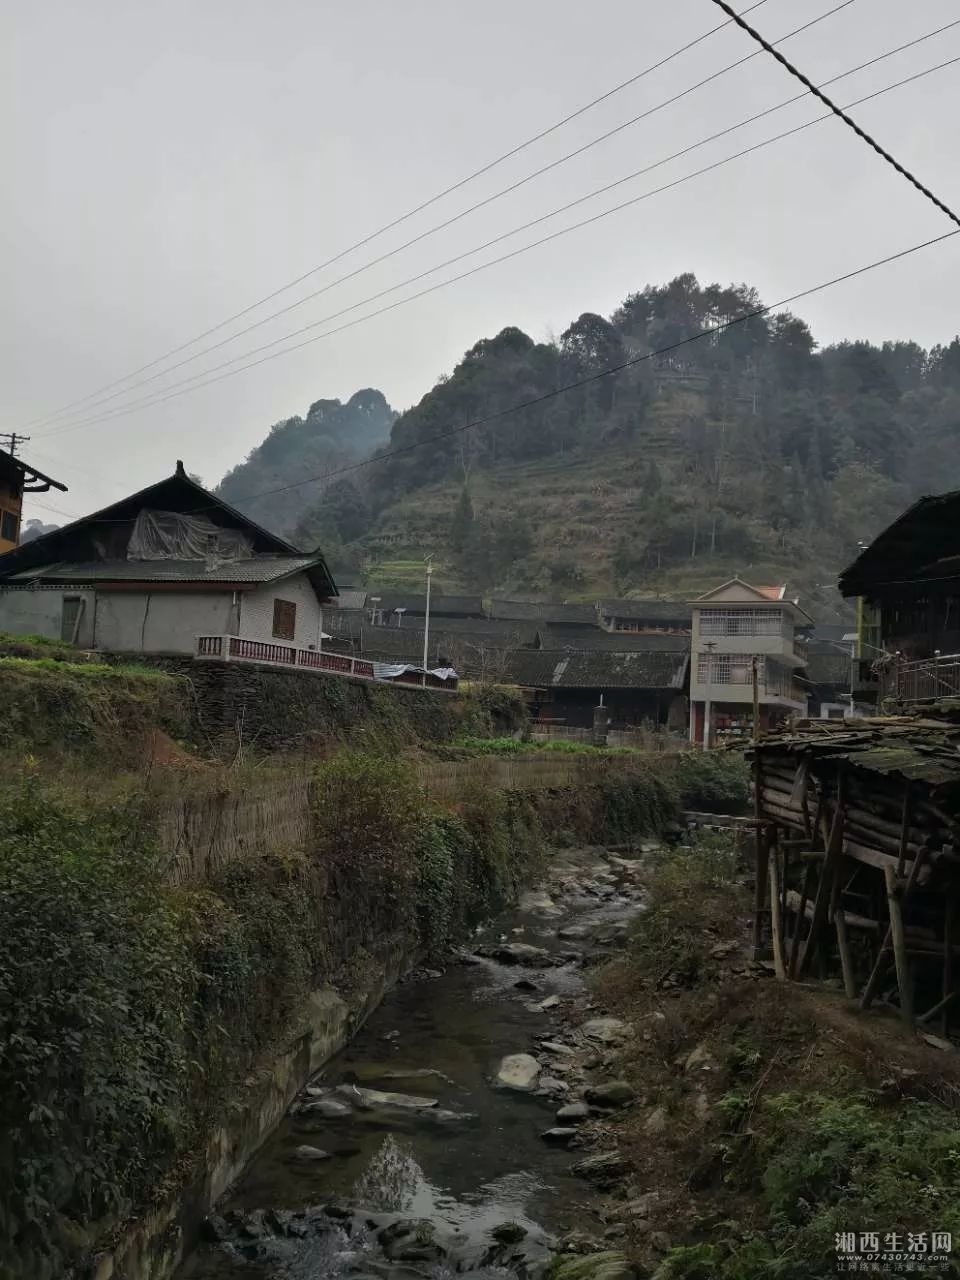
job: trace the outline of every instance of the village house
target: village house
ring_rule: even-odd
[[[42,473],[8,451],[0,450],[0,554],[11,551],[19,545],[22,516],[22,500],[24,494],[47,492],[52,488],[64,492],[68,491],[66,486]]]
[[[508,657],[504,679],[519,686],[525,692],[535,726],[553,728],[562,736],[564,731],[592,729],[602,708],[601,721],[616,731],[641,727],[672,729],[682,733],[687,721],[686,686],[689,662],[689,640],[685,637],[660,636],[656,648],[632,648],[628,651],[548,650],[518,650]]]
[[[690,634],[692,609],[688,603],[654,599],[616,599],[597,602],[598,625],[606,631],[620,633],[667,633]]]
[[[233,637],[260,646],[265,659],[278,644],[309,650],[321,645],[323,610],[337,590],[320,552],[305,554],[252,521],[189,478],[179,461],[173,475],[104,509],[0,555],[0,630],[18,634],[34,634],[112,653],[197,654],[199,637]]]
[[[801,636],[814,625],[812,618],[794,601],[787,599],[784,586],[755,587],[736,577],[691,602],[692,615],[689,736],[692,743],[709,747],[721,736],[750,734],[753,723],[753,672],[756,665],[760,729],[767,730],[792,714],[807,714],[807,687],[798,681],[807,660]]]
[[[920,499],[876,538],[840,576],[841,594],[858,600],[858,697],[865,702],[872,697],[908,699],[960,694],[960,490]]]

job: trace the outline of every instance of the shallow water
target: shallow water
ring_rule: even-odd
[[[321,1087],[347,1084],[437,1098],[436,1111],[373,1107],[336,1118],[288,1114],[218,1211],[268,1209],[301,1210],[333,1201],[362,1208],[364,1212],[433,1220],[464,1247],[464,1257],[489,1245],[491,1230],[507,1221],[525,1226],[531,1239],[548,1241],[551,1233],[589,1223],[582,1182],[569,1173],[577,1155],[547,1145],[540,1135],[553,1124],[557,1101],[499,1088],[491,1083],[505,1054],[536,1051],[536,1039],[550,1036],[562,1025],[559,1010],[537,1011],[534,1004],[555,993],[566,1000],[584,991],[583,970],[576,957],[552,967],[522,967],[489,960],[468,964],[454,963],[440,976],[417,976],[396,986],[351,1043],[310,1084]],[[556,957],[593,950],[590,941],[558,939],[557,930],[583,923],[594,933],[626,920],[639,909],[638,900],[593,850],[570,856],[564,868],[565,890],[553,893],[559,912],[550,913],[543,907],[510,912],[479,932],[466,948],[504,941],[534,944]],[[385,1274],[372,1258],[370,1241],[338,1240],[285,1241],[275,1256],[251,1263],[223,1245],[203,1244],[180,1272],[180,1280],[233,1280],[276,1277],[316,1280],[339,1274]],[[292,1154],[304,1143],[331,1153],[331,1159],[307,1164],[295,1162]],[[610,900],[579,891],[576,881],[591,883]],[[390,1274],[413,1277],[418,1269],[393,1267]],[[514,986],[522,978],[537,984],[534,993]]]

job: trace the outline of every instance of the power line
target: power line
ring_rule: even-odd
[[[203,388],[337,334],[502,263],[666,191],[670,190],[831,118],[830,112],[768,138],[705,166],[502,255],[343,324],[278,351],[270,351],[276,346],[447,267],[584,202],[802,98],[802,93],[648,166],[598,189],[388,288],[299,329],[189,377],[163,390],[162,394],[150,395],[103,414],[54,428],[45,434],[51,436],[114,420],[140,408],[151,407]],[[953,58],[863,96],[850,105],[857,105],[897,89],[958,62],[960,58]],[[272,352],[232,370],[229,366],[266,351]],[[835,78],[840,79],[878,61],[878,57]]]
[[[334,255],[242,309],[146,364],[74,401],[69,402],[45,416],[31,420],[30,425],[43,423],[72,407],[82,404],[158,365],[255,310],[393,229],[562,128],[585,113],[661,68],[732,24],[727,20],[714,27],[578,108],[459,180],[428,198]],[[768,0],[759,0],[743,11],[750,14]]]
[[[902,259],[921,250],[960,234],[959,228],[920,243],[791,295],[741,316],[706,328],[686,338],[607,368],[538,396],[433,435],[427,438],[321,475],[235,498],[234,502],[286,492],[306,484],[325,481],[444,440],[541,404],[568,392],[591,384],[710,336],[715,335],[839,284],[860,276],[879,267]]]
[[[287,314],[435,234],[448,228],[476,211],[493,203],[546,173],[555,169],[632,126],[645,120],[759,56],[759,51],[740,58],[683,90],[534,171],[439,223],[435,224],[404,243],[364,263],[316,290],[160,371],[99,398],[88,396],[96,402],[83,409],[74,410],[82,413],[99,407],[138,388],[154,382]],[[852,4],[855,0],[843,0],[835,6],[779,38],[781,43],[811,28]],[[63,414],[55,413],[40,421],[41,425],[53,421]],[[266,346],[274,345],[286,339],[280,338]]]
[[[871,136],[814,84],[724,0],[712,0],[716,5],[729,15],[731,19],[744,30],[812,93],[890,165],[960,228],[960,216],[941,200],[913,174],[901,164]]]
[[[401,446],[345,466],[284,485],[240,495],[232,499],[233,504],[289,491],[313,483],[326,483],[341,476],[429,446],[550,401],[566,393],[592,384],[708,337],[716,335],[822,291],[863,275],[882,266],[901,260],[921,250],[952,238],[960,233],[957,229],[929,239],[795,293],[766,306],[757,308],[743,315],[705,328],[692,335],[565,384],[541,395],[527,399],[459,425],[445,429],[409,445]],[[209,505],[193,509],[190,514],[198,514],[216,507]]]

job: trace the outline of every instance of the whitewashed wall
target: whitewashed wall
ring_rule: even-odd
[[[239,634],[242,638],[273,641],[273,619],[274,601],[278,598],[296,603],[296,629],[293,644],[303,648],[317,645],[321,619],[321,609],[315,593],[306,575],[301,573],[241,595]]]

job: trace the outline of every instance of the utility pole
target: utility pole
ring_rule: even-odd
[[[431,594],[432,556],[428,555],[426,559],[426,601],[424,627],[423,665],[424,673],[422,677],[422,684],[426,688],[426,674],[428,666],[430,607]]]
[[[9,442],[8,452],[13,456],[16,456],[18,445],[29,441],[31,437],[13,432],[8,433],[0,433],[0,441],[5,440]]]

